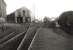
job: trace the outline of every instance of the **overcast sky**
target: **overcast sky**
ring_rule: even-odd
[[[50,18],[54,17],[54,18],[58,16],[63,12],[66,11],[73,10],[73,0],[5,0],[5,1],[7,5],[7,14],[8,14],[14,11],[19,8],[24,6],[31,10],[32,14],[34,14],[36,18],[41,19],[45,16],[52,17]]]

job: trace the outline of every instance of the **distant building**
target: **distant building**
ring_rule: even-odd
[[[4,0],[0,0],[0,17],[5,17],[6,15],[6,2],[5,4]]]
[[[28,9],[24,7],[23,7],[19,9],[18,9],[14,12],[8,15],[7,16],[7,20],[6,18],[7,22],[12,23],[24,23],[29,21],[30,22],[31,22],[31,18],[29,9]],[[27,18],[28,18],[28,19],[27,20]]]

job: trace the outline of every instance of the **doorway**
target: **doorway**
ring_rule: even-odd
[[[23,17],[17,17],[17,23],[23,23]]]

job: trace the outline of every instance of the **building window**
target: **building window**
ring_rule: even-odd
[[[23,9],[23,15],[25,15],[25,11]]]

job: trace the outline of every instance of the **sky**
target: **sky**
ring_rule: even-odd
[[[54,18],[58,17],[61,13],[65,11],[69,11],[73,10],[73,0],[5,0],[5,1],[7,5],[7,14],[11,14],[9,13],[16,11],[14,10],[18,9],[22,7],[25,7],[29,9],[32,13],[32,16],[35,16],[36,19],[40,19],[40,20],[44,18],[44,16],[51,17],[49,18]]]

